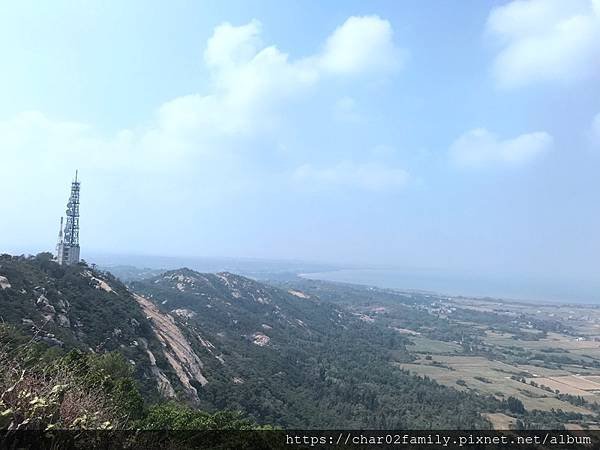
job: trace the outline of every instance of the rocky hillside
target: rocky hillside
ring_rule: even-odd
[[[95,353],[118,351],[129,361],[147,399],[174,398],[207,411],[239,410],[257,422],[297,428],[431,428],[476,428],[489,426],[478,411],[493,411],[496,405],[493,400],[458,391],[412,376],[396,367],[395,362],[410,358],[403,336],[347,312],[344,308],[298,290],[276,288],[230,273],[204,274],[182,269],[125,285],[108,273],[94,270],[83,263],[72,267],[61,267],[52,261],[48,253],[34,257],[0,256],[0,315],[2,320],[15,325],[35,339],[61,351],[76,348]]]
[[[265,418],[266,411],[275,418],[278,408],[286,408],[286,414],[297,415],[288,397],[290,389],[303,384],[305,373],[312,357],[305,352],[317,342],[322,342],[332,330],[344,330],[352,320],[345,312],[297,291],[284,291],[231,273],[203,274],[186,269],[180,269],[131,285],[140,304],[151,321],[156,334],[176,353],[181,349],[180,359],[192,362],[193,372],[177,371],[184,386],[188,386],[188,397],[205,407],[225,408],[233,406],[248,411],[265,409],[256,417]]]
[[[0,256],[0,317],[2,321],[16,326],[23,332],[32,336],[34,340],[45,343],[57,350],[67,351],[74,348],[95,353],[117,351],[123,354],[134,368],[136,377],[141,384],[142,390],[149,398],[176,397],[176,390],[184,392],[186,387],[180,384],[176,375],[177,359],[169,359],[170,355],[153,329],[153,323],[148,317],[138,300],[124,285],[110,274],[93,270],[84,264],[70,267],[60,266],[51,260],[51,254],[41,254],[35,257]]]
[[[202,274],[188,269],[180,269],[143,281],[131,284],[134,290],[150,299],[162,310],[184,323],[205,349],[223,364],[223,353],[200,334],[209,333],[226,347],[240,347],[255,350],[260,347],[280,350],[290,344],[298,344],[313,337],[315,333],[326,333],[332,329],[344,329],[353,322],[352,317],[343,310],[298,291],[285,291],[232,273]]]
[[[426,427],[485,427],[489,424],[476,412],[495,408],[495,401],[459,392],[410,375],[394,366],[395,361],[410,358],[404,338],[392,330],[376,326],[341,307],[295,289],[282,289],[229,273],[203,274],[187,269],[181,269],[130,284],[130,288],[152,304],[145,305],[149,315],[161,314],[168,319],[153,321],[157,334],[169,335],[176,325],[199,358],[198,371],[203,376],[189,382],[195,389],[195,401],[203,408],[243,410],[260,423],[271,423],[288,427],[371,427],[375,428]]]

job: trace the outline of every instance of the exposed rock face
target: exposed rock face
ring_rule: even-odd
[[[288,293],[297,297],[304,299],[309,299],[310,297],[310,296],[300,291],[294,290],[288,290]]]
[[[65,328],[71,328],[71,322],[68,316],[68,310],[70,306],[68,301],[60,299],[54,301],[54,306],[45,295],[45,291],[43,288],[41,293],[35,302],[36,307],[39,311],[46,323],[54,323],[59,326]],[[50,341],[46,342],[50,344]]]
[[[178,309],[175,309],[170,312],[182,318],[190,319],[196,315],[196,313],[188,309],[182,308]]]
[[[270,342],[270,338],[266,335],[262,333],[258,332],[257,332],[251,337],[253,338],[253,342],[255,345],[262,346],[262,347],[267,346]]]
[[[159,394],[165,398],[172,399],[176,397],[176,394],[169,380],[156,364],[156,359],[153,353],[149,350],[147,342],[144,338],[140,338],[139,341],[142,348],[146,350],[150,362],[152,375],[154,376],[157,381],[157,386]]]
[[[86,277],[90,278],[91,282],[94,286],[97,289],[101,289],[107,292],[112,292],[116,294],[113,290],[111,286],[104,280],[100,278],[94,276],[91,271],[85,271],[81,273],[85,277]]]
[[[165,357],[176,373],[179,379],[189,395],[195,400],[198,400],[197,390],[192,384],[194,381],[203,385],[208,383],[202,372],[203,364],[199,358],[192,349],[191,345],[179,328],[171,315],[161,312],[156,305],[149,300],[135,293],[134,297],[145,313],[150,320],[154,331],[157,337],[164,347],[163,351]]]
[[[59,326],[68,328],[71,326],[70,321],[66,315],[62,314],[58,314],[57,318],[57,322]]]
[[[32,340],[52,346],[59,346],[68,351],[75,349],[97,353],[120,352],[132,364],[134,377],[139,380],[143,395],[155,400],[157,392],[166,398],[175,398],[179,395],[193,401],[196,397],[194,386],[197,390],[206,380],[200,370],[202,363],[189,349],[185,349],[186,343],[181,334],[168,331],[156,332],[158,319],[148,320],[145,316],[152,316],[151,312],[145,311],[124,284],[108,273],[96,270],[82,265],[60,266],[47,257],[16,257],[0,254],[0,321],[16,327],[19,331],[31,336]],[[175,318],[175,322],[185,334],[186,311],[181,310],[179,316],[167,316],[167,326]],[[195,347],[202,358],[206,358],[202,348]],[[194,336],[187,335],[193,344],[197,345]]]
[[[58,346],[62,347],[64,344],[62,341],[52,336],[44,336],[40,338],[41,341],[54,346]]]
[[[4,290],[12,287],[7,278],[3,276],[0,276],[0,288]]]

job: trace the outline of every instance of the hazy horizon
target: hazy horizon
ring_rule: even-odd
[[[53,251],[75,169],[80,169],[82,258],[92,254],[171,255],[176,258],[242,258],[412,270],[418,268],[487,278],[533,279],[579,286],[585,292],[597,289],[600,263],[600,176],[600,0],[534,0],[530,2],[507,1],[439,3],[433,8],[419,1],[327,4],[317,1],[277,3],[272,1],[130,2],[123,4],[26,1],[0,4],[0,44],[3,81],[0,85],[0,190],[0,252]]]
[[[117,254],[89,252],[83,258],[88,263],[94,263],[107,270],[117,269],[116,276],[123,268],[130,267],[141,270],[146,269],[167,271],[188,268],[202,273],[229,272],[260,279],[268,279],[293,274],[305,278],[409,291],[426,292],[442,295],[477,298],[493,298],[507,301],[528,302],[539,304],[553,303],[562,304],[600,304],[600,282],[584,283],[580,280],[534,277],[524,275],[500,273],[487,274],[483,273],[447,270],[431,267],[401,267],[320,262],[289,259],[267,259],[248,257],[206,256],[186,256],[135,254]],[[13,252],[12,254],[35,254],[39,251],[25,252]]]

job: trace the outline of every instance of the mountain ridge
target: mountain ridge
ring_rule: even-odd
[[[0,291],[0,306],[6,319],[31,335],[36,333],[22,319],[29,319],[38,327],[44,324],[44,336],[61,342],[45,342],[52,348],[76,348],[90,352],[118,352],[124,355],[133,367],[147,399],[157,401],[163,398],[180,400],[205,411],[240,410],[257,422],[297,428],[350,427],[391,428],[410,427],[485,428],[490,425],[477,411],[494,410],[494,401],[449,389],[429,380],[420,379],[394,366],[395,361],[412,358],[406,348],[406,339],[395,332],[366,322],[340,306],[296,289],[283,289],[228,272],[206,274],[183,268],[125,285],[108,273],[94,270],[83,264],[66,268],[57,265],[47,253],[29,258],[1,255],[0,265],[3,287]],[[38,303],[41,291],[31,295],[36,286],[44,291],[49,304]],[[70,305],[64,314],[60,308],[61,294]],[[55,311],[52,322],[45,320],[43,314],[51,314],[51,306]],[[70,326],[58,317],[59,312],[68,319]]]

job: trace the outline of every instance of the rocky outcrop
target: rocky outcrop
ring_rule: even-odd
[[[164,313],[151,301],[139,295],[134,294],[135,299],[142,308],[151,323],[153,330],[163,347],[164,356],[176,373],[187,394],[194,400],[198,400],[198,395],[196,387],[192,384],[206,385],[208,381],[205,377],[202,372],[203,365],[200,359],[193,350],[191,345],[180,329],[171,315]]]
[[[0,276],[0,289],[7,289],[12,287],[7,278],[3,276]]]
[[[116,294],[110,285],[104,280],[102,278],[96,277],[94,275],[91,271],[87,270],[83,272],[82,271],[82,276],[89,278],[90,278],[91,282],[92,285],[97,289],[101,289],[107,292],[112,292]]]
[[[140,338],[139,341],[141,346],[146,352],[148,356],[150,363],[150,369],[152,374],[155,378],[157,382],[157,387],[159,394],[165,398],[170,399],[177,397],[175,391],[173,388],[171,383],[164,373],[159,368],[156,363],[156,359],[154,355],[148,347],[147,341],[143,338]]]
[[[269,345],[270,341],[270,338],[266,335],[260,332],[255,332],[252,337],[253,341],[254,344],[263,347]]]
[[[294,290],[288,290],[288,293],[296,297],[304,299],[309,299],[310,297],[310,296],[300,291]]]

